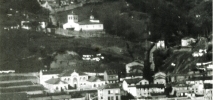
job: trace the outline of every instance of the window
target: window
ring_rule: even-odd
[[[68,82],[70,80],[68,77]]]
[[[112,89],[110,93],[113,94],[113,90]]]
[[[111,96],[111,100],[114,100],[114,98],[115,97]]]
[[[58,90],[58,87],[56,87],[56,90]]]
[[[100,98],[103,99],[103,97]]]
[[[110,90],[109,89],[108,94],[110,94]]]
[[[108,97],[108,100],[110,100],[110,97]]]
[[[72,17],[69,18],[72,19]]]
[[[115,93],[118,93],[118,90],[115,90]]]
[[[147,84],[147,82],[144,83]]]
[[[96,87],[96,84],[94,84],[94,87]]]
[[[85,76],[84,78],[83,76],[83,80],[86,80]]]

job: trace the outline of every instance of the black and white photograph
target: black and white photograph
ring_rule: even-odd
[[[0,0],[0,100],[213,100],[213,75],[212,46],[213,42],[212,21],[212,0]]]

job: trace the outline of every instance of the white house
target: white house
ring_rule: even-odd
[[[59,78],[52,78],[50,79],[46,81],[45,80],[45,85],[44,85],[47,89],[48,87],[48,89],[50,93],[61,92],[67,90],[68,90],[68,83],[63,81]]]
[[[158,41],[156,47],[157,45],[157,49],[161,49],[159,48],[165,49],[165,41],[164,40],[160,40]]]
[[[123,90],[124,90],[136,97],[137,97],[136,85],[145,85],[149,84],[148,80],[139,78],[135,79],[125,79],[122,84],[122,86]]]
[[[138,63],[140,62],[134,62],[136,61],[126,64],[126,73],[130,73],[130,71],[131,67],[136,66],[141,66],[142,70],[144,66],[144,62]]]
[[[105,83],[104,79],[97,76],[91,76],[88,80],[87,84],[89,84],[87,86],[91,89],[96,89],[100,87],[105,85]]]
[[[72,13],[73,14],[68,15],[68,22],[63,25],[63,29],[74,29],[76,31],[103,31],[104,28],[103,25],[99,20],[95,19],[93,15],[90,16],[90,19],[85,20],[78,22],[78,15],[76,15]]]
[[[184,47],[191,46],[191,43],[195,43],[197,41],[193,38],[186,37],[182,39],[181,40],[181,46]]]
[[[160,72],[156,73],[153,77],[154,77],[154,84],[164,84],[165,86],[166,82],[166,74],[162,72]]]

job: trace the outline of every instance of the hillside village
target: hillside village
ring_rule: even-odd
[[[186,30],[182,22],[171,21],[169,16],[165,22],[158,23],[159,19],[164,18],[163,11],[159,14],[163,16],[159,16],[155,13],[167,8],[161,8],[164,1],[169,7],[179,3],[172,0],[168,0],[158,1],[159,7],[152,1],[136,0],[135,2],[127,0],[33,0],[25,5],[23,4],[23,8],[11,3],[17,0],[10,0],[8,1],[1,1],[1,5],[6,5],[0,7],[1,11],[0,26],[0,81],[0,100],[36,100],[130,100],[134,99],[139,100],[202,100],[212,100],[213,82],[212,77],[213,73],[212,50],[212,31],[207,24],[212,21],[208,20],[208,12],[197,14],[196,10],[207,9],[212,1],[208,0],[197,1],[190,3],[196,8],[192,8],[188,11],[194,16],[188,15],[196,24],[188,21],[189,25]],[[176,16],[176,10],[171,14],[179,19],[186,16]],[[206,23],[201,23],[199,17],[206,16],[203,21]],[[16,3],[29,2],[25,0]],[[199,27],[202,31],[195,30]],[[140,6],[140,5],[146,6],[146,9]],[[156,26],[162,24],[162,28]],[[164,24],[168,21],[168,26]],[[168,36],[167,32],[172,32]],[[183,5],[188,7],[192,5]],[[204,33],[195,33],[197,31]],[[152,13],[148,13],[149,9]],[[155,19],[157,15],[159,18]],[[172,29],[176,30],[174,33]]]

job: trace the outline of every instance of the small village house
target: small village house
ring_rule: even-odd
[[[162,84],[146,84],[144,85],[136,85],[137,92],[137,96],[138,98],[141,97],[147,97],[158,98],[165,97],[165,86]]]
[[[96,89],[100,87],[105,85],[105,82],[103,78],[96,76],[91,76],[88,80],[87,85],[88,83],[87,87],[88,85],[88,88],[92,89]]]
[[[121,100],[121,93],[119,84],[115,83],[111,84],[107,84],[101,87],[97,90],[98,92],[98,100]]]
[[[204,96],[205,100],[212,100],[213,98],[212,96],[213,92],[213,84],[204,84]]]
[[[117,83],[119,79],[118,76],[118,72],[114,70],[106,70],[104,73],[104,79],[106,82],[107,83]]]
[[[132,79],[126,79],[122,82],[122,86],[123,90],[127,91],[129,93],[135,97],[137,97],[136,85],[144,85],[149,84],[149,81],[145,79],[139,78],[134,78]]]
[[[166,85],[166,74],[162,72],[159,72],[157,73],[153,76],[154,80],[154,84],[162,84]]]

